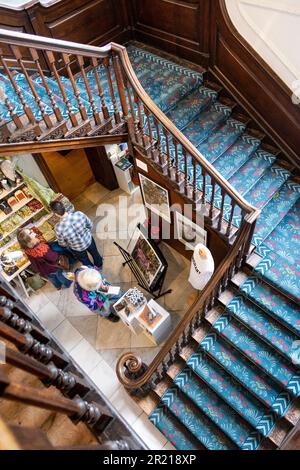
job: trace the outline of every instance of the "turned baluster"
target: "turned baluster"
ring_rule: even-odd
[[[168,174],[171,179],[172,177],[172,158],[170,152],[169,133],[167,129],[165,128],[163,128],[164,138],[165,136],[166,150],[166,154],[167,162]]]
[[[197,187],[197,162],[193,157],[193,200],[196,205],[198,199],[197,198],[198,194]]]
[[[125,94],[124,85],[121,72],[120,69],[120,65],[119,58],[117,55],[113,55],[112,61],[117,84],[118,91],[121,103],[123,113],[123,117],[126,119],[128,115],[128,107]]]
[[[113,105],[115,121],[117,125],[121,122],[121,118],[116,99],[110,70],[110,61],[109,57],[108,57],[103,60],[103,63],[106,71],[110,92],[110,93]]]
[[[154,162],[156,160],[155,141],[153,137],[152,125],[151,123],[150,112],[143,104],[144,113],[146,117],[148,130],[150,143],[150,150],[151,158]]]
[[[161,167],[164,167],[165,163],[164,155],[163,155],[161,138],[159,122],[158,121],[155,117],[154,119],[154,122],[156,130],[157,136],[157,145],[159,164],[160,162]]]
[[[18,129],[22,129],[23,127],[21,120],[18,115],[14,113],[14,108],[13,106],[7,97],[0,83],[0,100],[4,103],[8,110],[11,118],[14,123]]]
[[[96,107],[92,92],[91,91],[86,74],[84,64],[84,59],[82,56],[78,55],[76,57],[80,69],[81,75],[83,79],[88,96],[91,107],[96,125],[102,124],[101,123],[101,119]]]
[[[67,366],[68,362],[64,359],[62,355],[46,345],[41,343],[33,338],[29,333],[25,334],[21,334],[6,324],[0,322],[0,336],[15,345],[19,351],[26,353],[43,363],[47,364],[51,361],[58,367],[63,368]]]
[[[18,63],[27,82],[31,92],[40,110],[43,120],[44,121],[47,128],[49,129],[53,127],[51,119],[47,114],[43,105],[43,103],[35,89],[34,85],[29,76],[26,68],[22,59],[22,55],[20,50],[18,46],[12,45],[10,47]]]
[[[175,355],[172,349],[169,352],[169,357],[168,364],[169,366],[173,364],[174,364],[175,360],[176,360]]]
[[[226,236],[229,237],[230,235],[231,230],[232,226],[233,219],[236,205],[234,201],[232,201],[230,216],[228,223],[228,224],[226,232]]]
[[[224,190],[222,188],[221,193],[221,198],[222,198],[221,202],[221,206],[219,216],[218,223],[218,227],[217,227],[219,231],[221,231],[223,219],[224,211],[225,200],[226,194]]]
[[[176,139],[174,138],[172,138],[172,142],[174,146],[175,160],[175,179],[178,184],[180,180],[179,163],[178,147],[178,143]]]
[[[134,133],[136,142],[139,143],[140,140],[139,137],[138,119],[137,119],[135,111],[132,97],[131,88],[129,81],[126,76],[124,72],[123,74],[123,81],[124,81],[127,94],[127,96],[130,108],[130,112],[133,119],[134,129]]]
[[[51,89],[49,87],[47,80],[40,64],[39,57],[37,50],[33,49],[34,48],[29,48],[30,53],[32,58],[34,61],[39,74],[42,80],[43,84],[44,87],[48,95],[52,107],[57,120],[59,122],[63,121],[63,118],[61,112],[54,99],[53,96]]]
[[[13,77],[13,75],[6,63],[6,60],[0,54],[0,63],[2,66],[14,89],[14,90],[18,97],[21,103],[25,113],[28,119],[31,124],[35,125],[38,123],[37,122],[31,109],[26,103],[26,102],[20,90]],[[37,130],[37,136],[38,134],[39,136],[40,132],[38,125],[36,126]]]
[[[206,202],[206,173],[204,169],[202,169],[202,193],[201,204],[204,206]]]
[[[187,336],[185,331],[184,330],[181,334],[181,348],[183,348],[187,345],[188,341],[187,340]]]
[[[183,146],[182,148],[182,153],[184,161],[184,176],[185,174],[184,181],[184,194],[188,196],[189,196],[189,184],[188,165],[188,157],[187,152]]]
[[[10,348],[5,348],[5,359],[7,363],[33,375],[44,381],[48,385],[53,385],[64,392],[71,392],[84,396],[89,391],[89,387],[81,380],[73,374],[68,372],[64,372],[63,370],[58,368],[53,364],[45,365],[36,360]]]
[[[161,364],[162,370],[162,374],[164,378],[167,374],[168,368],[168,366],[165,360],[163,360]]]
[[[181,352],[181,348],[179,339],[178,339],[175,344],[175,353],[177,359],[179,357]]]
[[[77,118],[75,114],[72,110],[71,104],[59,75],[55,63],[55,59],[54,54],[50,51],[45,51],[46,54],[50,64],[51,70],[55,78],[58,85],[63,98],[63,100],[66,105],[70,121],[71,121],[73,127],[77,127],[78,126],[78,122]]]
[[[148,146],[148,140],[145,131],[145,129],[143,117],[141,109],[141,105],[140,100],[137,94],[134,91],[134,99],[137,106],[138,111],[138,115],[139,125],[141,133],[142,138],[142,142],[145,148]]]
[[[211,177],[212,191],[211,195],[210,204],[209,217],[211,221],[213,217],[214,205],[215,194],[216,186],[215,180]]]
[[[99,77],[98,68],[98,61],[96,58],[92,58],[91,61],[95,76],[98,89],[99,96],[101,101],[101,106],[104,119],[109,119],[110,115],[107,107],[105,99],[101,82]]]
[[[4,372],[0,370],[0,392],[2,397],[6,399],[45,409],[51,411],[64,414],[70,417],[71,420],[77,423],[81,421],[92,425],[100,431],[103,431],[110,421],[111,421],[112,417],[106,414],[100,405],[92,402],[88,402],[80,398],[76,398],[72,399],[61,396],[51,397],[47,391],[42,390],[31,387],[24,384],[11,381]]]
[[[0,307],[0,320],[7,324],[21,333],[28,333],[36,339],[41,342],[45,343],[49,342],[49,337],[45,336],[42,330],[34,325],[29,321],[19,317],[19,316],[10,309],[6,307]]]
[[[87,113],[85,108],[82,102],[81,96],[76,83],[71,69],[70,62],[70,55],[65,53],[62,53],[63,62],[64,62],[68,76],[72,86],[74,94],[78,103],[79,110],[82,118],[85,122],[88,118]]]

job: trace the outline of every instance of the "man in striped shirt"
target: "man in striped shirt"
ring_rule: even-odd
[[[103,260],[98,250],[94,239],[92,235],[92,231],[93,223],[85,214],[79,211],[71,212],[66,212],[65,208],[62,202],[58,201],[53,201],[50,205],[52,212],[61,218],[59,222],[55,227],[56,234],[59,245],[70,250],[76,259],[78,259],[84,266],[94,265],[101,269],[103,264]],[[93,264],[89,259],[88,254],[90,254],[93,259]]]

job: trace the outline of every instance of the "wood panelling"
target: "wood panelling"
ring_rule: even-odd
[[[0,8],[0,28],[9,29],[9,30],[24,33],[33,34],[34,32],[29,19],[25,11],[16,11],[6,8]],[[15,60],[11,60],[12,58],[12,54],[10,49],[8,45],[1,44],[1,50],[4,56],[5,57],[10,59],[10,63],[15,64]],[[30,64],[34,66],[29,53],[25,48],[21,48],[23,58],[25,58],[26,64]]]
[[[76,149],[78,150],[73,150],[64,156],[57,152],[49,152],[40,154],[39,158],[43,158],[44,162],[43,169],[46,166],[51,176],[51,180],[50,184],[70,199],[73,199],[83,193],[85,189],[95,182],[95,178],[93,174],[86,155],[84,149]],[[52,183],[54,179],[55,184]]]
[[[113,40],[117,42],[122,42],[126,39],[127,21],[125,0],[67,0],[57,3],[50,7],[44,7],[38,3],[27,11],[36,34],[77,42],[95,45],[100,45],[105,44]]]
[[[212,10],[211,54],[210,61],[212,71],[235,98],[262,127],[268,135],[274,139],[276,145],[286,153],[294,164],[300,167],[300,107],[293,104],[291,98],[292,92],[244,39],[239,35],[228,16],[224,0],[218,0],[216,8]]]
[[[209,17],[210,1],[204,0],[132,0],[133,5],[134,23],[134,30],[135,38],[143,41],[189,60],[202,63],[206,63],[208,55],[208,41],[201,26]]]

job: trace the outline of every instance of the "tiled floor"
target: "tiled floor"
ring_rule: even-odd
[[[136,336],[121,322],[114,324],[91,312],[76,299],[71,288],[57,291],[48,283],[45,287],[29,298],[28,303],[42,322],[70,354],[78,364],[91,378],[118,411],[151,449],[171,449],[164,436],[148,421],[146,415],[126,393],[119,383],[114,370],[117,359],[124,352],[133,351],[139,354],[146,363],[151,362],[159,349],[143,335]],[[141,197],[138,190],[131,197],[119,190],[111,192],[96,183],[74,202],[76,209],[84,211],[94,222],[94,234],[98,247],[104,258],[103,272],[112,285],[120,285],[124,291],[137,284],[129,268],[122,266],[123,259],[113,242],[115,240],[125,247],[128,242],[128,238],[137,222],[134,216],[129,217],[132,227],[128,228],[123,207],[117,217],[117,227],[101,227],[102,216],[98,214],[109,202],[118,208],[119,196],[127,197],[130,209],[135,204],[141,203]],[[189,262],[175,251],[164,245],[162,249],[169,266],[164,287],[173,289],[173,293],[158,300],[170,313],[173,326],[175,326],[188,307],[195,300],[197,293],[188,282]],[[143,220],[145,216],[143,210],[137,219]]]

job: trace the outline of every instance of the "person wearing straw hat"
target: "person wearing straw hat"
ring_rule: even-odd
[[[74,281],[74,293],[77,299],[92,311],[107,319],[112,322],[118,322],[120,318],[112,311],[112,304],[116,302],[122,295],[121,289],[118,294],[110,294],[109,289],[110,285],[98,268],[94,266],[81,266],[72,273],[68,273],[67,278]]]

